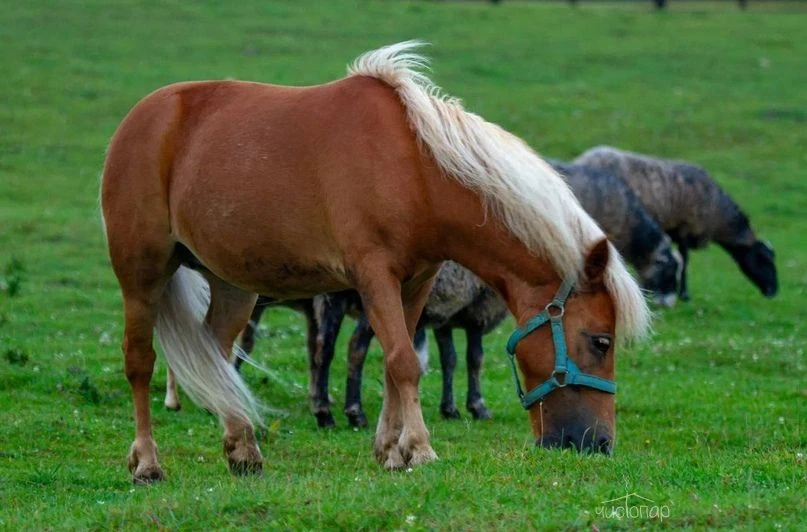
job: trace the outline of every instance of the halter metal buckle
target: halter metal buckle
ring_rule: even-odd
[[[567,386],[567,381],[568,371],[564,369],[559,370],[557,369],[553,371],[551,376],[558,388],[562,388]],[[562,376],[562,381],[558,379],[558,376]]]
[[[547,304],[544,310],[547,314],[550,319],[559,319],[563,317],[565,313],[565,308],[564,304],[554,300]],[[556,313],[554,315],[552,309],[556,309]]]

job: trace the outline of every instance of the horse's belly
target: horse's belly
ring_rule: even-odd
[[[291,220],[282,223],[265,219],[258,222],[242,216],[224,217],[195,218],[195,222],[175,226],[175,238],[186,247],[201,266],[226,282],[249,291],[282,299],[311,297],[320,293],[350,288],[342,254],[323,228],[307,227],[303,221]]]
[[[193,268],[206,270],[233,285],[248,291],[280,299],[295,299],[312,297],[319,293],[336,291],[350,288],[344,266],[336,261],[309,261],[293,254],[274,253],[270,257],[264,252],[245,253],[236,255],[224,254],[211,254],[208,246],[203,246],[204,252],[193,252],[194,260],[183,260],[183,264]]]

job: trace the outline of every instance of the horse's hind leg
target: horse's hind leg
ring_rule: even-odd
[[[153,345],[153,332],[164,287],[176,267],[172,260],[173,244],[166,242],[162,249],[157,245],[143,247],[139,252],[128,246],[116,247],[114,235],[110,234],[110,256],[123,293],[125,322],[123,345],[125,372],[131,388],[135,412],[136,434],[129,453],[128,464],[135,483],[148,483],[163,479],[164,475],[157,459],[157,447],[152,434],[150,414],[149,387],[156,357]]]
[[[225,355],[231,352],[236,338],[243,329],[248,320],[257,300],[257,295],[232,286],[211,274],[207,274],[206,277],[210,286],[211,300],[205,320],[218,341]],[[224,452],[227,457],[231,471],[236,474],[245,474],[260,473],[262,469],[262,456],[258,447],[253,426],[248,420],[239,416],[221,418],[225,428],[224,441]]]
[[[467,376],[468,382],[466,406],[476,420],[486,420],[492,417],[484,402],[481,391],[481,370],[484,354],[482,343],[483,336],[482,331],[479,327],[466,327],[467,347],[466,357],[467,363]]]
[[[179,398],[176,379],[174,373],[169,367],[166,372],[166,393],[164,401],[164,405],[168,410],[179,411],[181,408],[181,402]]]

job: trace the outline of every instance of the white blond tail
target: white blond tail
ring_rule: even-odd
[[[222,355],[222,348],[204,320],[209,304],[210,297],[207,283],[201,275],[185,267],[180,267],[166,286],[161,303],[156,326],[159,341],[168,365],[173,370],[180,385],[195,403],[219,415],[221,419],[238,419],[260,423],[260,406],[232,365]]]

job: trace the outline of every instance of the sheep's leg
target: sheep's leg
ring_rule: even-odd
[[[354,427],[366,427],[368,422],[361,403],[361,385],[363,368],[370,342],[374,336],[373,330],[369,323],[366,315],[362,313],[359,317],[355,330],[349,342],[347,382],[344,412],[348,419],[349,424]]]
[[[440,408],[441,415],[446,419],[460,419],[460,414],[456,407],[453,395],[453,378],[456,365],[456,353],[453,342],[452,329],[450,326],[445,326],[434,329],[434,334],[439,348],[443,382],[442,397]]]
[[[484,355],[482,344],[482,339],[483,335],[481,329],[474,327],[470,327],[466,329],[467,344],[467,372],[468,386],[466,406],[476,420],[485,420],[491,418],[491,412],[487,409],[482,397],[480,380],[482,363]]]
[[[680,254],[682,258],[682,269],[679,290],[679,298],[683,301],[689,301],[690,297],[688,292],[687,281],[688,254],[689,248],[685,244],[679,242],[678,246]]]

